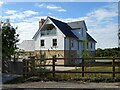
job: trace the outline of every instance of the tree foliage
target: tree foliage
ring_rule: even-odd
[[[98,48],[96,51],[95,56],[98,57],[120,57],[120,48],[112,48],[104,49]]]
[[[8,19],[6,22],[2,22],[1,28],[2,32],[2,54],[3,58],[10,58],[12,54],[13,55],[15,53],[15,49],[17,49],[16,43],[19,41],[18,36],[20,35],[16,34],[16,29],[18,28],[15,28],[12,26],[11,25]]]
[[[88,45],[89,40],[88,42],[88,40],[84,40],[83,42],[83,46],[82,57],[89,58],[91,57],[90,51]]]

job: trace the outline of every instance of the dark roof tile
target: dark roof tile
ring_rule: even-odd
[[[68,24],[58,20],[54,19],[50,17],[49,17],[56,26],[68,37],[77,38],[77,39],[79,38],[75,35],[74,34],[71,30],[73,29],[68,25]]]

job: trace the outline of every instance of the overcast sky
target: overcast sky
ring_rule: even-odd
[[[0,6],[2,11],[1,13],[3,21],[4,20],[8,18],[9,18],[12,25],[17,26],[18,26],[17,33],[21,35],[19,37],[21,42],[24,40],[28,40],[32,39],[33,35],[35,34],[38,29],[38,22],[41,18],[45,18],[44,19],[48,16],[61,20],[64,22],[77,21],[81,20],[85,20],[88,30],[88,32],[97,42],[96,48],[106,48],[117,47],[118,45],[118,40],[117,36],[118,30],[118,6],[117,4],[119,3],[107,2],[66,2],[5,2],[7,3],[0,2]]]

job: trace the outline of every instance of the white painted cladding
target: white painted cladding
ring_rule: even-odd
[[[65,48],[63,49],[68,50],[78,50],[78,41],[77,40],[72,38],[66,37],[64,43]],[[73,42],[73,47],[72,44],[72,40]]]
[[[95,51],[95,43],[93,42],[88,42],[88,49],[91,51]],[[92,45],[92,46],[91,47],[91,45]]]
[[[51,47],[54,47],[52,46],[53,44],[52,40],[55,39],[57,39],[57,48],[55,49],[60,50],[64,50],[64,39],[65,35],[61,32],[61,29],[60,31],[58,27],[57,29],[57,27],[49,18],[46,23],[47,24],[52,24],[56,27],[57,35],[55,36],[43,36],[41,37],[39,33],[39,35],[36,39],[35,42],[36,46],[35,44],[35,50],[49,50],[47,49],[51,50]],[[41,40],[45,40],[44,41],[45,46],[41,47],[41,43],[40,42]]]

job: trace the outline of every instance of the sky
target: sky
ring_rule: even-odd
[[[32,39],[32,38],[38,29],[38,23],[42,17],[43,18],[45,19],[48,16],[50,16],[56,19],[60,20],[64,22],[69,22],[76,21],[85,20],[88,30],[87,32],[97,41],[96,48],[111,48],[118,47],[118,39],[117,35],[118,31],[118,3],[116,2],[5,2],[5,3],[0,1],[1,14],[2,20],[10,19],[11,24],[15,27],[18,26],[17,32],[20,36],[19,37],[21,43],[24,40],[28,40]]]

